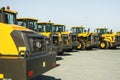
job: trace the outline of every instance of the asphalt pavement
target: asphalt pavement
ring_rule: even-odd
[[[98,49],[97,49],[81,51],[66,52],[62,55],[61,56],[57,56],[57,67],[45,73],[39,77],[39,80],[120,80],[120,48],[116,49],[109,50],[111,49],[104,50]]]

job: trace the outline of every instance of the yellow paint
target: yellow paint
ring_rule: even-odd
[[[21,51],[26,51],[26,47],[19,47],[19,52],[21,52],[21,55],[24,55],[26,53],[22,52]]]
[[[41,32],[39,33],[45,36],[50,37],[51,32]]]
[[[19,47],[19,52],[22,51],[26,51],[26,47]]]
[[[2,36],[0,38],[0,46],[1,44],[0,49],[0,53],[6,55],[18,55],[18,51],[16,46],[11,36],[12,31],[17,30],[25,30],[25,31],[29,29],[27,29],[16,25],[12,25],[1,23],[0,24],[0,33]]]
[[[52,24],[53,25],[55,23],[49,22],[37,22],[37,25],[41,25]]]
[[[77,47],[79,49],[83,46],[81,44]]]
[[[85,28],[85,27],[81,25],[82,26],[74,26],[70,28]]]
[[[0,33],[2,36],[0,38],[0,46],[1,44],[0,49],[0,53],[5,54],[9,54],[10,56],[11,52],[13,54],[17,54],[18,52],[15,45],[13,40],[10,34],[13,30],[11,27],[11,26],[4,24],[0,23]]]
[[[82,37],[80,36],[85,37],[86,37],[90,35],[92,33],[86,32],[82,32],[84,33],[80,33],[79,32],[78,37]]]
[[[4,74],[0,74],[0,79],[3,79],[4,78]]]
[[[107,32],[104,32],[102,35],[102,39],[105,41],[109,42],[109,43],[112,48],[113,44],[113,43],[117,42],[115,40],[115,36],[119,36],[113,32],[108,31],[106,30],[109,30],[105,27],[103,28],[98,28],[95,30],[101,30],[102,31],[103,30]],[[103,44],[102,42],[100,45],[101,47],[105,47],[105,43]]]
[[[105,43],[103,42],[99,45],[103,48],[105,47]]]
[[[33,18],[26,17],[22,18],[17,18],[18,21],[27,20],[39,21],[37,20],[39,19]]]
[[[69,40],[66,40],[66,44],[69,45]]]
[[[43,65],[43,67],[46,67],[46,62],[44,60]]]

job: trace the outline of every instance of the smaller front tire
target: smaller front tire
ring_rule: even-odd
[[[108,49],[109,47],[109,43],[106,41],[101,41],[100,44],[100,48],[103,49]]]
[[[79,45],[77,48],[79,50],[85,50],[85,42],[83,41],[79,41],[80,44]]]

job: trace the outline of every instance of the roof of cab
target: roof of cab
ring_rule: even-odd
[[[17,11],[13,11],[9,9],[5,9],[4,12],[16,14],[19,13]],[[0,8],[0,12],[2,9],[3,8]]]
[[[71,28],[86,28],[83,26],[74,26]]]
[[[37,22],[37,24],[53,24],[55,23],[49,22]]]
[[[63,24],[54,24],[54,26],[66,26]]]
[[[39,20],[35,18],[31,18],[25,17],[23,18],[17,18],[18,21],[26,20],[30,20],[37,21]]]
[[[106,29],[107,30],[109,28],[103,27],[99,28],[95,28],[98,29]]]

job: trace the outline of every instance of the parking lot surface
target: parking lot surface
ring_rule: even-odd
[[[119,49],[109,50],[111,49],[106,50],[94,49],[95,50],[84,51],[80,51],[66,52],[62,55],[61,56],[57,56],[57,67],[45,73],[38,78],[41,80],[120,80],[120,49],[118,48]]]

